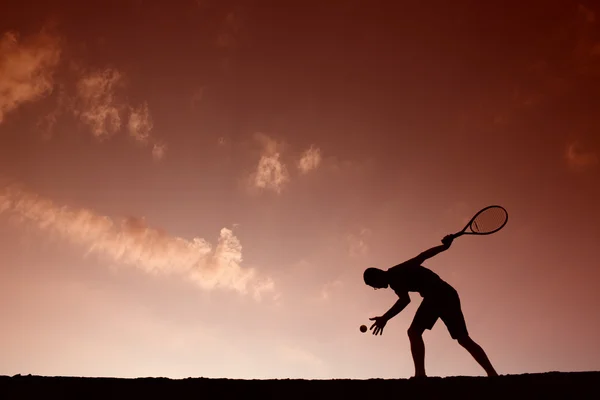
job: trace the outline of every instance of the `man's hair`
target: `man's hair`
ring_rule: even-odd
[[[381,279],[382,274],[384,271],[380,269],[371,267],[366,269],[363,274],[363,277],[365,284],[372,286],[373,282],[378,280]]]

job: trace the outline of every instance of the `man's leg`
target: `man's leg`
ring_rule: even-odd
[[[425,366],[424,368],[425,354],[425,348],[422,335],[426,329],[431,329],[439,317],[433,304],[427,299],[423,299],[408,330],[408,335],[410,342],[412,355],[415,368],[415,377],[426,377]]]
[[[442,312],[441,318],[446,325],[453,339],[456,339],[461,346],[465,348],[484,369],[489,377],[498,375],[492,365],[483,349],[475,342],[470,338],[463,315],[460,303],[460,299],[457,292],[453,289],[448,297]]]
[[[425,356],[425,351],[424,342],[422,336],[424,329],[419,329],[409,328],[408,333],[411,349],[412,356],[415,368],[415,377],[424,377],[426,376],[424,364]]]
[[[467,350],[482,367],[486,372],[488,376],[498,376],[497,372],[496,372],[483,349],[467,335],[457,339],[458,343]]]

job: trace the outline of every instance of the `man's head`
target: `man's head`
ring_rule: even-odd
[[[387,288],[388,286],[387,276],[386,272],[380,269],[376,268],[367,268],[364,272],[363,277],[365,284],[377,289]]]

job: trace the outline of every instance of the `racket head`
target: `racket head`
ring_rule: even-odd
[[[508,218],[508,213],[502,206],[496,205],[491,205],[480,210],[470,221],[467,226],[469,230],[464,232],[464,234],[487,235],[497,232],[506,225]]]

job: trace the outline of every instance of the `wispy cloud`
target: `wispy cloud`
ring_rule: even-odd
[[[598,164],[598,155],[591,151],[585,151],[582,147],[579,142],[573,142],[567,145],[565,153],[565,158],[569,167],[573,170],[581,172],[586,170]]]
[[[167,148],[168,147],[164,144],[160,144],[156,143],[153,146],[152,155],[155,160],[158,161],[162,160],[164,158]]]
[[[153,127],[153,123],[152,118],[149,112],[147,103],[145,102],[137,108],[131,108],[130,111],[128,126],[129,134],[137,141],[146,144],[150,137],[150,132]]]
[[[125,78],[122,72],[114,68],[105,68],[100,70],[96,70],[82,73],[77,82],[77,93],[71,107],[74,114],[91,129],[92,134],[99,139],[105,139],[121,131],[125,121],[128,134],[135,142],[145,146],[152,145],[152,154],[154,159],[158,161],[164,158],[167,146],[154,140],[151,134],[154,124],[147,101],[135,107],[120,99],[119,90],[125,88]]]
[[[167,147],[153,140],[151,134],[153,122],[147,102],[135,107],[120,99],[119,90],[125,87],[124,73],[115,68],[105,68],[94,70],[87,70],[78,66],[70,71],[76,72],[74,92],[66,82],[56,81],[55,75],[61,61],[62,43],[58,36],[43,29],[40,33],[23,38],[16,32],[6,32],[0,38],[0,123],[4,121],[6,115],[26,103],[37,101],[52,94],[56,87],[60,89],[56,98],[56,107],[37,122],[37,127],[41,129],[46,136],[50,137],[60,115],[66,111],[83,122],[97,139],[106,139],[120,131],[126,121],[129,134],[137,143],[153,146],[153,155],[156,160],[163,159]]]
[[[312,146],[304,152],[301,156],[298,162],[297,166],[301,173],[305,174],[312,170],[317,169],[321,161],[321,154],[320,149]]]
[[[343,282],[340,280],[334,280],[334,281],[324,284],[322,288],[321,289],[320,295],[320,299],[325,301],[330,300],[334,292],[335,291],[340,288],[343,287]]]
[[[348,249],[350,257],[361,257],[367,255],[369,251],[369,246],[367,242],[372,233],[370,229],[364,228],[357,234],[348,234],[346,238],[348,243]]]
[[[119,131],[121,127],[121,113],[123,109],[123,105],[116,102],[116,90],[122,82],[122,74],[118,71],[111,68],[94,71],[84,75],[77,81],[77,105],[74,111],[77,116],[86,124],[90,127],[94,136],[98,138],[105,138]]]
[[[211,244],[201,238],[195,238],[191,240],[169,235],[161,230],[148,226],[144,218],[129,217],[118,223],[106,216],[98,215],[89,209],[74,209],[56,204],[50,200],[25,191],[13,185],[0,191],[0,213],[9,213],[23,224],[31,224],[42,232],[57,236],[74,244],[87,248],[87,254],[97,254],[123,265],[133,266],[147,273],[158,275],[175,274],[186,277],[203,289],[208,290],[219,288],[231,290],[244,294],[250,294],[259,300],[263,294],[274,290],[274,282],[268,277],[261,278],[254,269],[242,268],[242,247],[239,240],[230,229],[222,228],[214,251]]]
[[[281,162],[280,157],[279,145],[276,141],[261,133],[256,133],[255,138],[263,144],[263,151],[255,171],[251,176],[252,183],[256,188],[272,190],[280,194],[283,187],[289,180],[289,174],[286,166]]]
[[[41,33],[27,37],[22,40],[16,32],[5,32],[0,39],[0,124],[4,119],[6,114],[13,111],[23,104],[41,99],[52,92],[54,84],[54,74],[60,60],[61,50],[59,38],[43,31]]]

